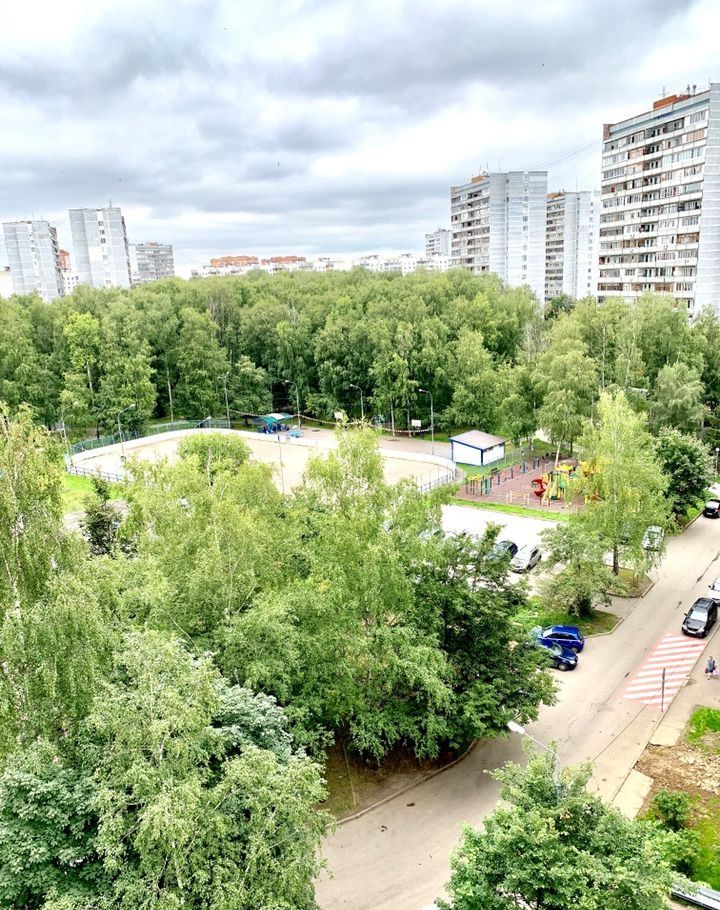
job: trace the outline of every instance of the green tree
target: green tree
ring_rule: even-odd
[[[177,906],[221,910],[230,906],[245,910],[269,906],[284,910],[315,910],[312,881],[319,868],[318,854],[326,818],[314,808],[324,793],[319,767],[303,755],[286,747],[261,748],[252,740],[255,730],[272,737],[267,725],[253,715],[270,708],[269,728],[279,729],[272,703],[252,705],[253,694],[228,690],[207,659],[191,657],[177,641],[160,633],[129,633],[117,656],[110,684],[97,702],[89,723],[95,746],[95,806],[99,819],[96,847],[113,882],[107,890],[112,906],[154,910]]]
[[[549,320],[556,319],[562,315],[572,312],[576,305],[577,301],[569,295],[563,293],[551,299],[546,303],[544,311],[544,319]]]
[[[645,416],[632,411],[622,390],[611,394],[603,391],[598,402],[596,423],[587,422],[580,444],[586,469],[578,487],[586,498],[585,508],[571,519],[592,538],[598,538],[613,554],[613,574],[619,574],[621,556],[638,570],[646,567],[648,559],[642,543],[647,528],[652,525],[664,526],[667,510],[664,494],[667,488],[667,480],[655,455],[653,440],[648,431]]]
[[[520,364],[511,370],[509,381],[509,387],[500,405],[500,417],[502,426],[514,442],[519,444],[526,439],[532,439],[538,427],[538,411],[542,400],[541,393],[531,367],[526,364]]]
[[[113,550],[117,538],[120,521],[119,515],[110,504],[110,486],[106,481],[98,477],[92,478],[93,492],[83,500],[84,514],[81,519],[81,527],[90,547],[90,552],[94,555],[109,555]]]
[[[604,542],[585,525],[571,519],[543,533],[545,548],[545,564],[547,570],[560,569],[560,571],[548,571],[540,581],[540,592],[546,607],[551,610],[568,613],[582,617],[590,617],[597,606],[608,606],[611,599],[607,592],[611,582],[612,574],[610,568],[604,564]]]
[[[703,386],[699,373],[680,361],[674,364],[664,366],[658,373],[650,402],[650,425],[656,432],[662,427],[670,427],[685,433],[698,432],[701,428],[706,409],[703,403]]]
[[[270,389],[270,380],[266,371],[261,367],[257,367],[246,355],[240,355],[236,362],[232,364],[227,380],[229,401],[232,411],[241,413],[256,414],[267,413],[272,407],[272,397]]]
[[[176,398],[176,409],[187,417],[203,417],[218,415],[223,409],[221,402],[222,377],[228,372],[228,361],[217,340],[217,330],[209,315],[185,306],[180,312],[180,330],[177,345],[177,365],[179,377]]]
[[[589,416],[592,403],[597,394],[598,386],[596,365],[587,353],[587,347],[580,337],[578,329],[567,320],[561,320],[554,328],[550,345],[546,353],[540,358],[536,372],[537,381],[544,393],[544,399],[538,415],[540,425],[548,432],[553,443],[557,445],[558,456],[563,446],[572,446],[582,430],[583,419]]]
[[[102,361],[103,371],[98,401],[101,425],[108,430],[115,433],[119,417],[122,426],[136,432],[142,431],[152,413],[156,398],[156,391],[152,378],[151,355],[149,343],[142,337],[136,316],[121,302],[113,307],[104,320],[102,330]]]
[[[503,386],[491,355],[484,346],[482,333],[464,331],[458,340],[450,380],[453,390],[452,400],[444,419],[452,426],[476,426],[485,430],[493,430],[496,425],[499,404],[503,396]]]
[[[61,540],[61,455],[57,443],[47,431],[35,425],[28,409],[21,409],[14,421],[10,419],[4,406],[0,402],[0,620],[7,609],[20,606],[41,596],[46,591],[59,556]]]
[[[664,910],[669,890],[676,876],[668,858],[676,837],[662,832],[648,823],[628,820],[618,810],[607,807],[598,797],[587,792],[590,767],[566,768],[560,773],[550,755],[531,756],[526,769],[512,763],[493,775],[500,781],[503,804],[485,817],[482,831],[467,827],[451,860],[452,874],[448,885],[449,901],[437,901],[442,910],[514,910],[519,906],[548,910]]]
[[[181,459],[196,458],[200,469],[206,472],[212,480],[218,474],[224,472],[232,472],[248,461],[252,449],[237,435],[217,432],[211,433],[201,432],[183,437],[178,446],[178,454]]]
[[[706,445],[695,436],[683,434],[673,429],[666,428],[661,430],[656,442],[656,453],[661,469],[668,479],[667,494],[674,517],[680,518],[705,495],[706,491],[712,480],[711,457]]]

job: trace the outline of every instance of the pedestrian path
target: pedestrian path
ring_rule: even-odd
[[[621,697],[648,705],[657,706],[664,710],[686,681],[705,646],[705,641],[674,634],[666,634],[658,642],[623,691]]]

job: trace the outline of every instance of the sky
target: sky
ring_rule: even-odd
[[[550,190],[599,188],[602,126],[647,110],[660,95],[720,80],[720,4],[715,0],[507,0],[501,3],[475,0],[315,2],[310,0],[66,0],[4,4],[0,29],[0,221],[44,217],[57,226],[62,246],[70,243],[67,208],[116,204],[124,211],[130,242],[173,242],[181,273],[222,254],[339,254],[422,250],[425,232],[449,224],[449,188],[483,169],[548,169]],[[0,240],[0,265],[8,258]]]

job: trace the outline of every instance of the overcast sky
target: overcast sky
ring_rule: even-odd
[[[477,170],[548,168],[551,189],[597,188],[602,124],[637,114],[662,94],[720,79],[720,4],[715,0],[575,0],[440,0],[317,2],[270,0],[70,0],[4,3],[0,25],[0,220],[43,216],[57,225],[63,245],[69,242],[67,208],[115,203],[124,209],[130,241],[172,241],[180,267],[205,263],[210,255],[237,253],[334,253],[422,249],[424,232],[449,223],[449,185],[466,181]]]

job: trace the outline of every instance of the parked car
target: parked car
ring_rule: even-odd
[[[651,526],[647,528],[642,541],[642,546],[645,550],[652,551],[658,551],[661,549],[664,539],[665,533],[662,527],[658,526]]]
[[[712,499],[707,501],[703,510],[703,516],[711,518],[716,518],[720,517],[720,500],[716,499]]]
[[[537,627],[532,632],[540,642],[547,644],[555,644],[572,651],[579,652],[583,650],[585,641],[583,636],[579,628],[575,626],[565,625],[556,625],[544,628]]]
[[[720,602],[720,577],[718,577],[711,584],[708,589],[707,597],[712,600],[716,602]]]
[[[551,666],[562,671],[572,670],[576,668],[578,661],[577,654],[573,651],[558,644],[552,643],[546,643],[541,639],[535,639],[535,646],[539,648],[546,653],[550,662]]]
[[[516,572],[523,572],[528,571],[538,564],[541,559],[541,553],[539,547],[531,545],[525,545],[519,549],[513,557],[510,564],[511,569]]]
[[[685,616],[681,629],[684,634],[702,638],[706,637],[710,630],[717,621],[718,607],[714,600],[707,598],[698,598]]]
[[[501,558],[509,555],[510,559],[514,558],[517,553],[519,548],[517,544],[509,540],[500,540],[494,545],[490,555],[491,558]]]

